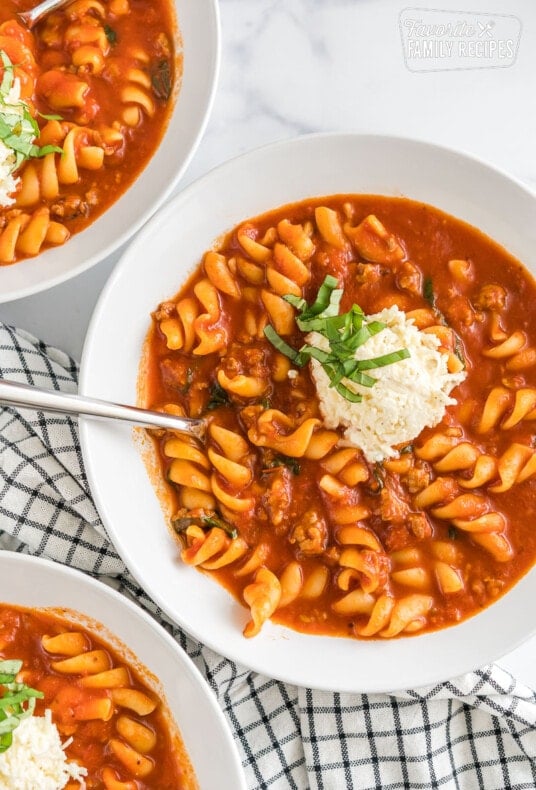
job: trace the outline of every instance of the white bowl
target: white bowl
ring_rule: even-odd
[[[337,193],[401,194],[433,205],[483,230],[536,272],[536,199],[528,190],[504,174],[471,157],[430,144],[388,137],[347,135],[315,135],[266,147],[224,164],[188,188],[152,220],[126,252],[105,288],[92,319],[82,360],[81,392],[126,403],[136,401],[138,367],[142,345],[149,327],[149,315],[159,302],[174,295],[211,242],[242,220],[299,199]],[[361,641],[305,635],[268,623],[258,637],[246,640],[241,633],[249,614],[213,581],[182,564],[129,428],[82,420],[81,433],[84,458],[96,504],[110,536],[132,574],[165,611],[195,637],[217,651],[264,674],[304,686],[343,691],[388,691],[441,681],[491,661],[516,647],[536,631],[536,621],[527,615],[536,596],[536,571],[529,573],[510,592],[480,614],[456,626],[433,633],[389,641]],[[149,258],[152,275],[146,276]]]
[[[86,229],[72,237],[65,245],[47,250],[39,255],[8,266],[0,266],[0,303],[15,300],[49,288],[81,273],[110,255],[133,235],[169,196],[182,176],[200,141],[208,120],[215,92],[220,60],[220,39],[219,16],[217,0],[174,0],[178,24],[182,40],[184,61],[182,84],[172,116],[160,145],[150,162],[126,192],[100,217]]]
[[[155,688],[156,693],[162,692],[177,725],[201,788],[208,790],[245,790],[246,785],[237,750],[223,715],[209,687],[191,661],[169,634],[146,613],[123,596],[105,585],[80,572],[47,560],[9,552],[2,551],[0,555],[0,602],[38,608],[67,608],[81,613],[80,622],[85,626],[93,620],[112,633],[110,637],[99,628],[98,636],[105,639],[121,654],[125,647],[158,679],[160,688]],[[211,745],[207,756],[207,743]]]

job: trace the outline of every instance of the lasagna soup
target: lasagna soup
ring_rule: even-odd
[[[33,788],[52,790],[84,788],[98,790],[193,790],[198,786],[178,733],[161,700],[156,697],[149,678],[142,677],[143,668],[128,662],[93,632],[53,612],[0,604],[0,704],[3,720],[10,717],[11,727],[9,733],[4,720],[0,738],[0,783],[2,787]]]
[[[182,290],[155,310],[142,366],[141,382],[144,406],[207,420],[206,445],[170,432],[152,433],[171,502],[171,524],[180,544],[182,560],[214,577],[251,611],[244,635],[255,636],[268,618],[303,632],[363,638],[390,638],[443,628],[476,613],[507,591],[535,563],[536,539],[532,526],[536,513],[536,344],[535,283],[521,264],[481,232],[430,206],[402,198],[346,195],[302,201],[241,223],[206,255]]]
[[[0,264],[10,264],[39,253],[42,249],[60,244],[92,222],[128,188],[148,162],[160,142],[172,108],[181,67],[175,47],[177,36],[173,0],[75,0],[63,9],[50,14],[30,32],[16,16],[36,4],[31,0],[3,0],[0,9]]]

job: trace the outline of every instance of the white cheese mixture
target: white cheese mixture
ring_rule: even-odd
[[[87,774],[87,770],[75,763],[68,763],[56,725],[52,723],[50,710],[46,710],[44,717],[31,716],[21,721],[14,731],[12,745],[4,752],[0,754],[0,790],[62,790],[70,779],[78,781],[82,790],[86,785],[83,777]]]
[[[13,175],[16,163],[15,152],[0,140],[0,207],[8,207],[14,204],[15,200],[10,196],[14,193],[20,182],[20,178],[15,178]],[[9,111],[10,115],[18,115],[22,119],[24,112],[24,105],[20,99],[20,81],[15,78],[12,89],[7,94],[2,97],[2,103],[5,109]]]
[[[380,368],[365,371],[378,381],[370,388],[349,383],[350,387],[363,396],[360,403],[351,403],[329,386],[329,378],[318,361],[311,360],[312,374],[316,387],[325,426],[331,429],[346,425],[344,436],[348,444],[359,447],[370,462],[378,462],[398,454],[394,447],[414,440],[426,426],[432,427],[442,420],[446,406],[457,402],[448,395],[466,376],[465,372],[449,373],[447,367],[447,355],[438,351],[439,341],[435,335],[420,332],[398,307],[393,306],[367,318],[385,323],[385,328],[358,348],[354,356],[358,359],[369,359],[405,348],[410,352],[410,357]],[[329,351],[328,340],[314,331],[306,337],[308,344]]]

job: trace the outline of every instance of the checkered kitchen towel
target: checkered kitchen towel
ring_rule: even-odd
[[[0,546],[6,549],[46,556],[93,574],[140,602],[167,627],[200,669],[218,697],[240,749],[249,788],[337,790],[409,790],[443,788],[498,790],[536,788],[536,694],[495,665],[442,684],[388,696],[328,693],[290,686],[258,675],[219,656],[172,626],[126,571],[106,535],[90,496],[82,464],[76,424],[71,418],[5,408],[0,411]],[[75,392],[77,376],[77,364],[65,354],[24,333],[0,324],[0,376],[35,385]]]

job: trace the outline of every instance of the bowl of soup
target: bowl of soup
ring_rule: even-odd
[[[8,787],[22,771],[35,787],[66,787],[97,786],[112,789],[122,785],[149,788],[175,787],[179,790],[196,790],[200,787],[245,788],[240,761],[222,712],[200,674],[171,636],[146,613],[121,594],[89,576],[47,560],[2,551],[0,595],[0,671],[2,675],[2,701],[6,706],[8,694],[17,694],[20,701],[12,709],[11,728],[3,728],[0,755],[0,776]],[[206,760],[206,738],[211,742],[212,759]]]
[[[205,420],[207,433],[202,445],[178,433],[141,434],[84,420],[81,429],[84,456],[95,500],[112,540],[133,574],[165,611],[198,639],[251,668],[297,684],[342,691],[387,691],[443,680],[486,663],[511,650],[534,631],[523,613],[534,588],[536,547],[531,534],[536,468],[533,434],[536,415],[534,280],[533,194],[509,177],[470,157],[422,142],[377,136],[317,135],[280,143],[229,162],[190,187],[148,227],[122,259],[96,309],[83,354],[81,391]],[[159,263],[147,284],[143,266],[149,252]],[[131,327],[125,340],[122,314]],[[112,471],[122,468],[120,486]],[[222,198],[232,182],[232,197]]]
[[[51,14],[29,31],[18,14],[34,4],[7,0],[0,11],[0,101],[3,132],[0,147],[0,301],[8,301],[40,291],[80,273],[112,253],[129,238],[170,195],[187,166],[204,131],[213,100],[219,63],[219,18],[215,0],[192,4],[180,0],[89,2],[78,0]]]

